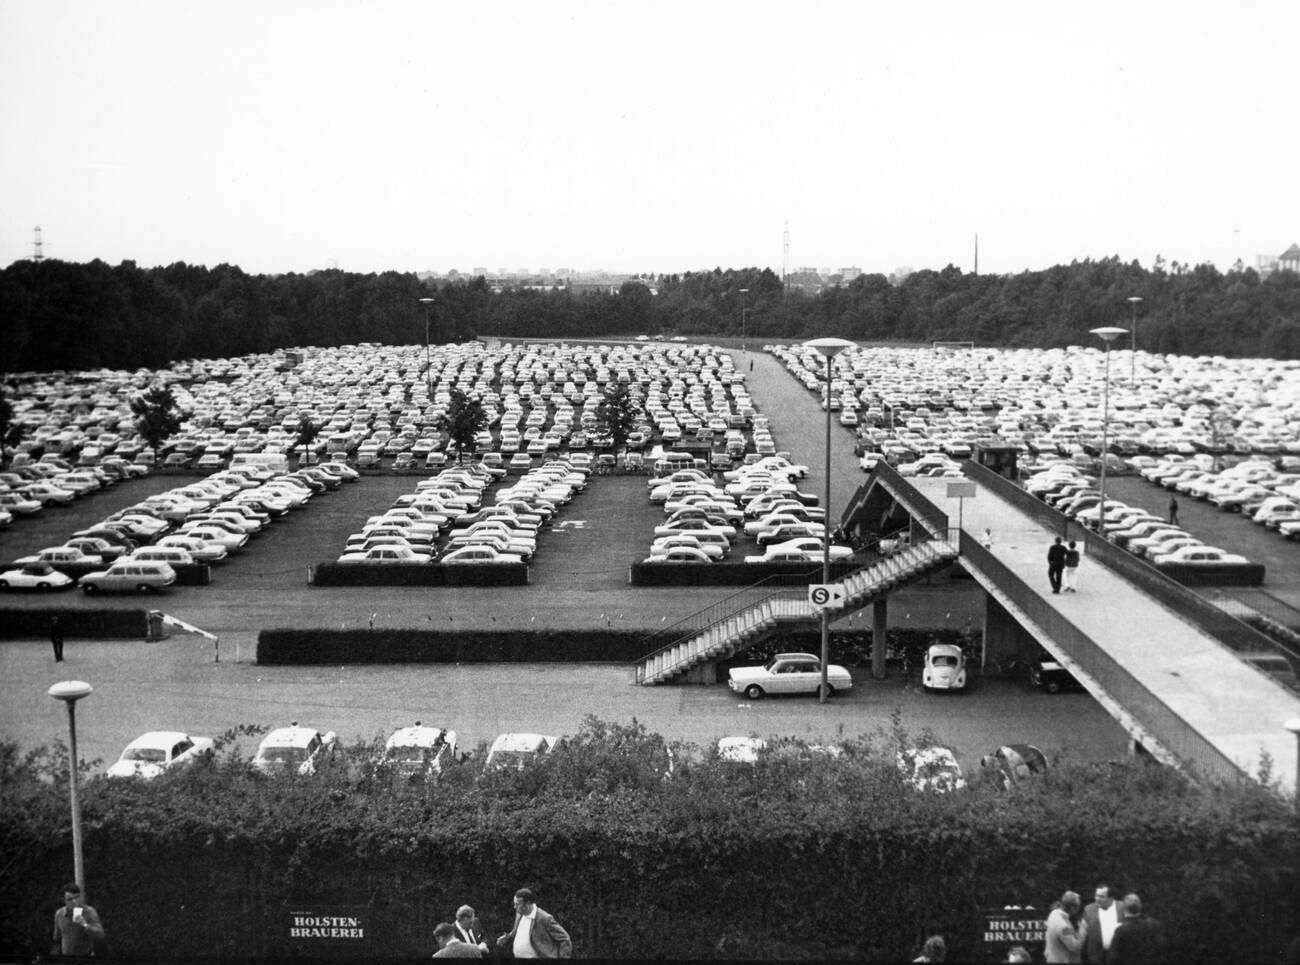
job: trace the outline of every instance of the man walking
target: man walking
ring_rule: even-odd
[[[1112,893],[1112,889],[1106,882],[1096,885],[1093,901],[1084,908],[1083,919],[1087,929],[1083,951],[1083,962],[1093,965],[1106,965],[1109,960],[1108,955],[1115,931],[1121,922],[1121,910]]]
[[[1170,525],[1178,525],[1178,513],[1179,505],[1176,497],[1171,496],[1168,506],[1168,521]]]
[[[64,640],[58,616],[53,616],[50,620],[50,638],[53,649],[55,662],[63,662],[63,648]]]
[[[1081,556],[1076,541],[1071,540],[1065,552],[1063,576],[1064,574],[1064,592],[1077,592],[1077,574]]]
[[[1048,575],[1053,594],[1059,594],[1061,590],[1062,576],[1065,563],[1066,550],[1061,537],[1057,536],[1048,551],[1047,557],[1048,561]]]
[[[95,943],[104,941],[105,931],[95,910],[83,902],[81,888],[74,881],[63,887],[64,905],[55,912],[52,955],[87,957],[94,955]]]
[[[1158,920],[1143,915],[1141,902],[1138,895],[1131,893],[1124,897],[1124,920],[1116,929],[1111,942],[1109,962],[1119,965],[1131,965],[1135,963],[1157,963],[1163,961],[1163,930]]]
[[[572,958],[572,944],[569,934],[549,913],[537,907],[533,892],[527,888],[521,888],[516,892],[513,900],[515,911],[515,925],[510,932],[499,937],[496,943],[498,951],[513,953],[515,959],[537,958]]]

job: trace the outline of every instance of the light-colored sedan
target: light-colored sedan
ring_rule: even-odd
[[[14,561],[18,565],[22,565],[43,563],[53,565],[102,565],[106,562],[100,555],[84,553],[81,548],[63,545],[61,546],[44,548],[34,555],[20,558]]]
[[[711,533],[725,537],[729,540],[736,536],[734,527],[714,524],[702,519],[688,518],[654,527],[654,537],[670,536],[685,533]]]
[[[180,531],[180,535],[184,535],[210,542],[214,542],[225,547],[229,553],[241,548],[247,543],[249,538],[247,534],[231,532],[224,528],[214,525],[206,525],[199,523],[185,525]]]
[[[0,573],[0,588],[43,591],[67,588],[75,582],[72,578],[54,569],[47,563],[33,563]]]
[[[945,793],[962,789],[967,786],[960,767],[951,749],[940,746],[933,746],[901,751],[897,754],[896,762],[906,781],[917,790]]]
[[[192,737],[181,732],[165,731],[146,732],[128,744],[117,761],[106,771],[110,778],[138,777],[148,779],[155,778],[167,770],[185,766],[196,762],[203,753],[214,751],[214,740],[208,737]]]
[[[397,729],[387,740],[383,754],[378,764],[380,771],[388,771],[408,780],[435,780],[455,757],[457,744],[457,732],[447,729],[422,725],[419,720],[413,726]]]
[[[652,547],[650,554],[644,559],[644,563],[669,563],[708,564],[714,561],[701,547],[675,546],[673,547]]]
[[[745,563],[781,562],[795,560],[819,562],[824,559],[823,541],[815,537],[801,537],[777,544],[768,545],[762,554],[745,556]],[[852,558],[854,552],[851,547],[832,543],[829,548],[831,562]]]
[[[816,655],[805,653],[779,653],[763,666],[733,668],[729,674],[729,688],[753,701],[767,694],[818,694],[821,683],[821,661]],[[827,682],[831,693],[848,691],[852,686],[851,676],[845,667],[831,664],[827,668]]]
[[[323,734],[314,729],[299,726],[295,720],[290,726],[273,730],[262,740],[252,764],[255,769],[264,774],[286,774],[294,772],[303,775],[312,775],[323,764],[333,758],[339,746],[334,731]]]
[[[472,545],[458,548],[444,554],[440,559],[440,563],[451,565],[467,565],[491,563],[500,563],[523,564],[523,558],[518,555],[501,552],[492,547],[480,545]]]
[[[370,548],[360,552],[346,552],[337,559],[339,563],[375,564],[426,564],[432,562],[432,555],[417,552],[408,546],[384,545]]]
[[[1210,566],[1224,564],[1245,564],[1249,562],[1244,556],[1228,553],[1221,549],[1203,545],[1188,545],[1154,557],[1153,562],[1157,564],[1170,564],[1200,566]]]
[[[484,766],[486,771],[515,769],[522,770],[531,763],[550,752],[559,740],[556,736],[531,733],[508,733],[499,735],[492,743]]]
[[[662,537],[653,541],[650,552],[652,557],[659,553],[665,553],[670,550],[681,548],[690,548],[699,550],[711,559],[715,560],[723,558],[727,550],[725,540],[712,541],[702,540],[697,536],[692,534],[681,534],[674,536]]]
[[[203,563],[212,563],[226,559],[228,555],[227,549],[221,544],[182,534],[173,534],[162,538],[154,545],[165,548],[175,548],[187,551],[196,562]]]
[[[965,657],[960,647],[950,644],[937,643],[930,645],[925,654],[922,678],[923,688],[931,690],[960,690],[965,688],[967,680]]]

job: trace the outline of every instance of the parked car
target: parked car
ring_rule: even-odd
[[[97,592],[128,591],[146,592],[161,589],[176,582],[176,573],[168,563],[144,563],[121,559],[104,571],[92,572],[81,577],[78,582],[85,593],[90,594]]]
[[[346,552],[338,557],[338,562],[343,563],[372,564],[426,564],[432,562],[432,554],[416,552],[410,546],[390,545],[382,545],[355,552]]]
[[[1030,744],[1014,744],[1000,746],[992,753],[981,758],[981,765],[989,776],[1004,788],[1008,788],[1017,782],[1046,771],[1048,766],[1045,756],[1039,748]]]
[[[1188,545],[1153,557],[1153,562],[1158,565],[1168,564],[1173,565],[1210,566],[1225,564],[1245,564],[1249,562],[1244,556],[1229,553],[1219,548],[1202,545]]]
[[[152,779],[171,769],[179,768],[195,763],[203,754],[214,751],[214,740],[208,737],[192,737],[182,732],[168,731],[154,731],[145,733],[128,744],[117,761],[106,771],[109,778],[137,777]]]
[[[531,763],[550,752],[558,741],[558,737],[533,733],[506,733],[498,736],[491,745],[484,766],[485,771],[516,769],[521,770]]]
[[[756,764],[759,757],[767,748],[767,742],[760,738],[749,736],[726,736],[718,739],[717,748],[719,759],[725,762],[747,764],[751,765]]]
[[[762,554],[746,555],[743,560],[747,563],[761,563],[790,561],[821,562],[824,557],[823,541],[815,537],[802,537],[766,546]],[[851,558],[853,554],[853,548],[832,542],[830,546],[830,559],[834,561]]]
[[[312,728],[302,727],[295,721],[289,726],[273,730],[262,740],[251,765],[261,773],[270,775],[294,773],[305,775],[314,774],[324,763],[335,758],[339,752],[336,735],[332,731],[324,734]]]
[[[67,565],[103,565],[105,561],[102,557],[96,554],[89,554],[74,546],[61,545],[42,549],[36,554],[19,558],[14,561],[17,565],[44,563],[56,566]]]
[[[899,751],[896,758],[897,767],[911,786],[920,791],[947,793],[966,788],[966,783],[961,768],[954,754],[949,748],[940,745]]]
[[[419,720],[414,725],[398,729],[387,739],[384,751],[379,763],[379,770],[393,773],[402,778],[413,780],[425,780],[436,779],[455,757],[457,744],[456,731],[423,725]]]
[[[816,655],[805,653],[779,653],[763,666],[732,668],[729,673],[729,688],[749,699],[756,700],[768,694],[819,694],[821,682],[821,661]],[[828,696],[851,689],[853,682],[848,671],[841,666],[832,664],[827,667]]]
[[[523,564],[523,558],[519,555],[502,552],[490,546],[474,545],[460,547],[449,552],[445,552],[438,562],[449,565],[469,565],[491,563]]]
[[[922,677],[923,688],[931,690],[960,690],[966,688],[967,678],[965,657],[960,647],[952,644],[936,643],[930,645],[925,653]]]
[[[61,572],[54,569],[47,563],[32,563],[0,573],[0,588],[43,591],[67,588],[75,582],[72,578]]]
[[[1071,673],[1062,666],[1051,654],[1044,650],[1030,662],[1030,682],[1044,689],[1052,695],[1067,689],[1080,689],[1081,686]]]
[[[173,547],[187,551],[196,562],[205,563],[211,563],[226,559],[228,555],[227,549],[219,543],[211,542],[196,537],[179,534],[173,534],[164,537],[155,544],[158,548]]]

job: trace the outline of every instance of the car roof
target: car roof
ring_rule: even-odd
[[[262,747],[285,746],[292,747],[305,746],[319,733],[314,729],[295,725],[276,729],[268,733],[261,743]]]
[[[143,734],[133,740],[128,744],[128,748],[153,747],[170,747],[181,740],[188,739],[188,735],[182,732],[172,731],[151,731]]]
[[[557,737],[531,733],[506,733],[498,736],[493,742],[489,752],[508,751],[526,752],[539,750],[544,743],[556,743]]]
[[[409,747],[433,747],[449,738],[452,734],[445,729],[436,727],[422,725],[418,723],[412,726],[401,728],[393,732],[386,742],[386,749],[398,746]]]

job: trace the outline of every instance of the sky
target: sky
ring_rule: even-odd
[[[925,3],[621,0],[446,3],[435,0],[206,0],[0,0],[0,265],[33,255],[34,226],[41,226],[47,258],[240,266],[250,272],[572,269],[662,273],[755,266],[890,272],[900,268],[972,267],[976,234],[981,272],[1015,273],[1088,258],[1249,265],[1300,240],[1296,58],[1300,6],[1290,0],[1249,2]]]

